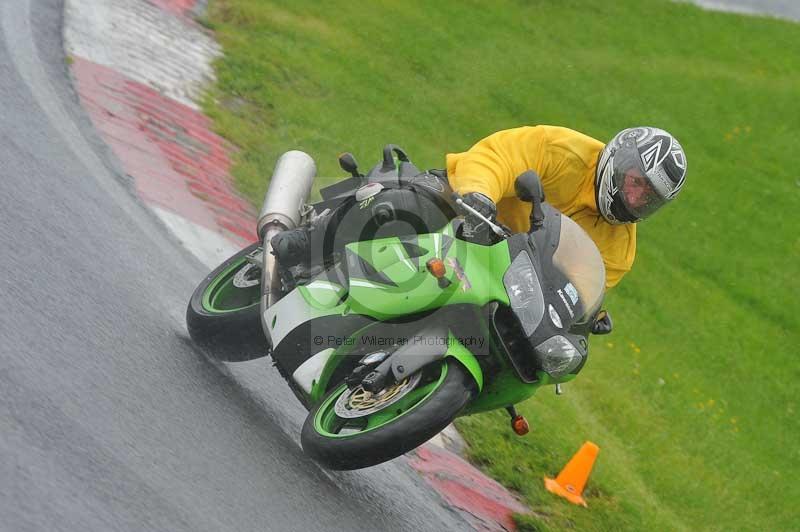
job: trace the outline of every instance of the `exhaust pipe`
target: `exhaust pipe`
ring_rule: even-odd
[[[285,153],[278,159],[270,182],[258,220],[258,234],[261,235],[265,226],[273,222],[278,222],[286,229],[292,229],[300,225],[302,208],[308,199],[316,172],[316,166],[314,160],[307,154],[301,151],[294,150]]]
[[[275,258],[271,251],[271,240],[280,231],[296,228],[301,222],[304,206],[308,199],[316,172],[315,162],[309,155],[301,151],[293,150],[283,154],[276,163],[258,220],[257,231],[262,243],[263,254],[261,287],[262,293],[260,308],[263,329],[267,338],[272,338],[264,316],[266,309],[277,301],[280,291],[280,283]]]

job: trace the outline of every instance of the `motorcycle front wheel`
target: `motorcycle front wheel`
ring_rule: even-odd
[[[301,442],[305,453],[327,468],[335,470],[350,470],[372,466],[399,456],[419,446],[444,429],[477,394],[477,386],[473,378],[458,361],[446,359],[430,365],[417,374],[385,388],[377,394],[368,394],[360,386],[351,391],[344,382],[331,391],[309,414],[302,429]]]
[[[187,327],[192,340],[203,348],[209,356],[222,361],[235,362],[250,360],[262,357],[268,354],[268,343],[262,328],[259,308],[261,293],[260,281],[261,269],[247,261],[247,256],[261,248],[258,243],[253,243],[224,262],[204,278],[193,293],[188,306],[186,315]]]

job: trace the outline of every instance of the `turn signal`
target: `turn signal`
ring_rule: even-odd
[[[438,258],[432,258],[426,262],[426,269],[438,280],[438,286],[442,289],[449,287],[451,283],[449,279],[445,278],[446,269],[443,261]]]
[[[516,434],[521,436],[527,434],[529,431],[529,425],[526,419],[521,415],[517,415],[512,419],[511,424],[513,429]]]
[[[444,263],[441,259],[437,258],[432,258],[426,262],[426,268],[435,278],[440,279],[445,276],[446,270]]]

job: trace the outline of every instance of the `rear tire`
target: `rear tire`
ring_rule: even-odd
[[[375,427],[350,434],[341,434],[330,428],[343,420],[334,413],[336,400],[349,390],[343,383],[329,393],[309,414],[302,429],[301,442],[305,453],[327,468],[335,470],[350,470],[372,466],[397,457],[417,447],[437,434],[453,421],[459,413],[477,394],[477,386],[473,378],[461,364],[453,359],[445,359],[434,366],[446,375],[441,375],[432,390],[420,400],[401,414]],[[394,403],[369,416],[380,415],[385,416],[401,403]],[[421,380],[415,389],[425,388]]]
[[[187,327],[192,340],[203,348],[209,356],[218,360],[230,362],[246,361],[259,358],[268,354],[268,342],[262,329],[260,311],[260,269],[250,266],[245,257],[259,247],[260,243],[254,243],[228,259],[205,277],[192,294],[186,313]],[[233,279],[236,274],[249,265],[252,277],[258,276],[259,283],[252,286],[241,288],[233,285]]]

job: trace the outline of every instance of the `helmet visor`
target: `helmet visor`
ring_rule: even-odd
[[[614,155],[612,183],[614,191],[617,190],[626,210],[636,219],[644,219],[662,206],[667,200],[653,185],[647,174],[638,150],[634,142],[626,141],[619,147]]]

